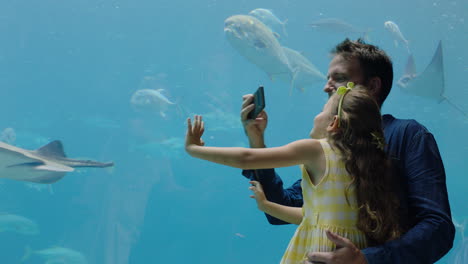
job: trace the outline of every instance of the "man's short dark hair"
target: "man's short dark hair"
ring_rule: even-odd
[[[365,82],[367,82],[374,77],[379,77],[381,80],[381,90],[378,99],[379,105],[382,105],[390,92],[393,80],[393,69],[392,62],[388,55],[382,50],[377,47],[377,46],[365,43],[361,38],[356,41],[352,41],[347,38],[336,46],[331,52],[335,55],[340,55],[347,59],[356,58],[359,62],[364,74]]]

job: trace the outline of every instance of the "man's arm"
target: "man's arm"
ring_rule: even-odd
[[[362,251],[366,256],[368,263],[434,263],[442,257],[452,248],[455,231],[452,221],[446,186],[446,179],[445,172],[436,142],[432,135],[424,129],[413,136],[408,149],[402,159],[403,171],[407,185],[409,213],[411,229],[397,240],[388,242],[381,246],[368,248]]]
[[[242,174],[250,180],[259,181],[262,185],[268,200],[282,205],[298,207],[302,207],[303,203],[302,196],[302,191],[300,183],[300,179],[290,187],[284,190],[282,179],[276,173],[274,169],[259,169],[257,170],[243,170]],[[252,120],[247,118],[248,113],[253,110],[253,95],[249,94],[243,96],[243,101],[240,114],[242,123],[251,148],[265,148],[264,136],[264,132],[267,126],[268,118],[266,111],[262,111],[256,119]],[[290,224],[267,214],[265,214],[270,224],[277,225]]]

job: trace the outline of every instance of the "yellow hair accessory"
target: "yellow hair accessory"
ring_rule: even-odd
[[[342,95],[341,96],[338,107],[338,127],[340,126],[340,122],[342,114],[342,105],[344,97],[348,91],[349,92],[353,87],[354,89],[354,83],[352,82],[348,82],[347,85],[347,87],[343,86],[338,87],[337,92],[338,95]]]

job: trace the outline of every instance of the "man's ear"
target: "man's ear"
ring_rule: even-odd
[[[338,115],[335,115],[333,118],[332,122],[329,124],[326,130],[328,131],[326,132],[333,132],[337,130],[338,130],[339,126],[339,122]]]
[[[370,94],[371,95],[376,99],[378,98],[381,91],[382,83],[381,78],[379,77],[373,77],[368,81],[367,86],[367,88]]]

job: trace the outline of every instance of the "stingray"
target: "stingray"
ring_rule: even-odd
[[[406,93],[418,96],[435,100],[439,102],[446,101],[453,107],[464,115],[468,116],[464,110],[449,99],[445,94],[445,88],[444,69],[443,60],[442,43],[440,40],[437,49],[430,63],[421,74],[416,74],[416,68],[412,54],[409,55],[403,76],[398,80],[397,85]]]
[[[80,160],[67,158],[64,152],[63,146],[61,142],[57,140],[49,143],[36,150],[27,150],[4,143],[0,141],[0,178],[6,178],[21,181],[25,181],[37,183],[50,184],[56,182],[65,176],[66,172],[73,172],[75,167],[101,167],[99,168],[114,166],[113,162],[104,163],[91,160]]]

